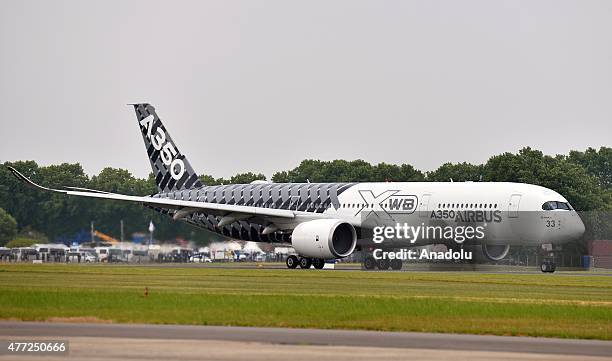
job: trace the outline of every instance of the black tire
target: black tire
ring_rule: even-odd
[[[312,260],[311,259],[306,257],[302,257],[301,259],[300,257],[299,264],[300,268],[304,269],[308,269],[310,268],[312,264]]]
[[[313,265],[315,269],[323,269],[325,264],[325,260],[324,259],[320,259],[316,258],[318,259],[313,259]]]
[[[372,256],[368,256],[364,258],[363,265],[366,270],[373,270],[376,266],[376,261]]]
[[[545,273],[554,273],[556,269],[556,266],[554,262],[546,261],[541,264],[541,271]]]
[[[402,261],[398,259],[394,259],[393,261],[392,259],[390,263],[391,269],[396,270],[401,270],[402,266]]]
[[[298,257],[294,255],[291,255],[287,258],[286,263],[287,267],[290,269],[295,269],[298,265],[299,264]]]
[[[378,269],[383,270],[388,270],[390,265],[390,264],[389,260],[385,259],[381,259],[377,261],[377,265]]]

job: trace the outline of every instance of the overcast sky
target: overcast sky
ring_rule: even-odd
[[[371,162],[409,163],[422,170],[431,170],[445,162],[483,162],[491,155],[531,146],[551,155],[589,147],[612,146],[612,1],[312,1],[14,1],[0,1],[0,161],[32,159],[43,165],[65,162],[80,162],[90,176],[106,166],[126,168],[143,178],[151,171],[132,107],[124,104],[143,101],[153,103],[180,150],[186,155],[197,172],[226,177],[247,170],[272,175],[275,171],[293,168],[304,158],[333,159],[363,159]]]

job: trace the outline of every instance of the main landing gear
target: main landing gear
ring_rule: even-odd
[[[555,263],[551,260],[545,260],[545,261],[541,263],[540,267],[542,272],[547,273],[554,273],[556,269],[556,267]]]
[[[294,269],[298,266],[299,262],[298,258],[296,257],[297,256],[291,255],[287,258],[286,263],[287,267],[291,269]]]
[[[312,266],[317,269],[323,269],[325,264],[325,260],[318,258],[298,257],[294,255],[290,255],[286,260],[286,264],[288,268],[293,269],[297,268],[298,266],[303,269],[308,269]]]
[[[390,268],[394,270],[401,270],[402,266],[402,261],[398,259],[389,260],[387,259],[381,259],[377,260],[372,256],[367,256],[364,260],[363,265],[366,270],[372,270],[376,268],[380,270],[387,270]]]

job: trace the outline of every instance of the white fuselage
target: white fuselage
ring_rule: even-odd
[[[342,219],[358,227],[370,227],[370,220],[388,225],[397,222],[404,222],[414,226],[423,225],[456,225],[465,224],[486,226],[486,243],[492,244],[531,245],[568,242],[582,236],[585,227],[574,209],[544,210],[543,205],[547,202],[558,202],[568,204],[567,200],[555,191],[539,186],[519,183],[477,182],[411,182],[409,183],[360,183],[349,188],[338,197],[339,207],[328,207],[323,213],[326,217]],[[426,243],[435,243],[436,239],[421,240],[421,244]]]

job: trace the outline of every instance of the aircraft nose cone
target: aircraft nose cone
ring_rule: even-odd
[[[583,222],[578,214],[576,214],[575,217],[575,222],[573,222],[572,232],[575,239],[576,238],[580,238],[585,232],[585,226]]]

